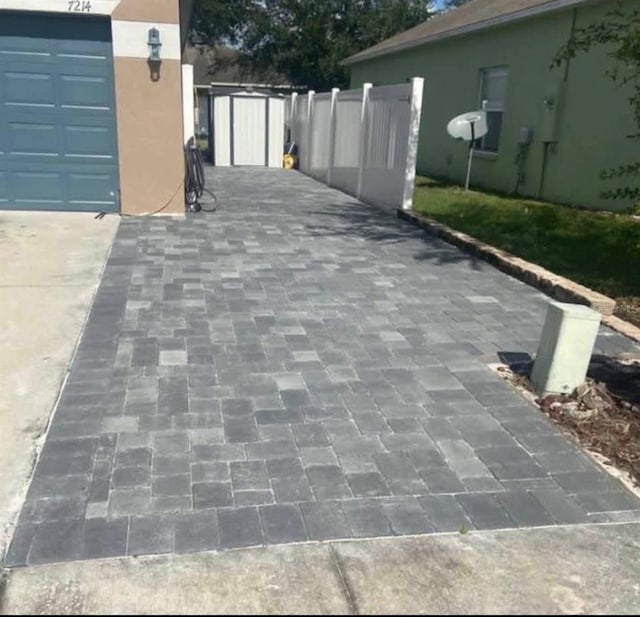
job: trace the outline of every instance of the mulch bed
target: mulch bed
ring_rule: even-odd
[[[617,359],[597,355],[592,361],[587,381],[570,395],[551,395],[541,398],[535,398],[535,402],[548,417],[583,447],[604,457],[606,461],[615,467],[628,473],[635,486],[640,487],[640,361]],[[496,367],[498,372],[515,386],[526,390],[535,397],[529,377],[531,362],[518,365]]]

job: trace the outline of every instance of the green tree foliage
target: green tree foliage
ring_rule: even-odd
[[[627,137],[640,141],[640,9],[636,8],[626,11],[619,5],[607,13],[604,20],[576,30],[565,45],[557,52],[553,65],[558,66],[582,53],[587,52],[596,47],[606,46],[609,55],[613,61],[606,74],[619,87],[626,86],[630,88],[629,102],[637,132]],[[633,176],[634,178],[640,176],[640,161],[630,164],[604,170],[600,173],[603,180],[610,180]],[[631,199],[636,201],[640,199],[640,186],[625,186],[603,191],[602,196],[610,199]]]
[[[326,90],[332,87],[345,87],[348,83],[348,69],[340,64],[347,57],[427,19],[431,15],[430,0],[196,0],[192,25],[194,38],[210,43],[229,42],[238,46],[245,62],[257,71],[283,75],[295,84],[318,90]]]
[[[237,43],[242,30],[243,24],[254,3],[250,0],[195,0],[191,24],[191,43]]]

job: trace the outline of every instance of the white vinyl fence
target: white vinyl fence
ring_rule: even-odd
[[[365,202],[391,209],[411,209],[415,172],[423,89],[423,78],[413,78],[408,84],[376,87],[366,84],[360,89],[317,94],[312,91],[303,96],[293,95],[289,101],[287,119],[292,139],[298,147],[299,169],[304,173],[355,196]]]

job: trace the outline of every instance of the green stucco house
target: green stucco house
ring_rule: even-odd
[[[417,172],[457,182],[465,180],[467,151],[465,143],[451,139],[446,130],[447,121],[463,112],[484,108],[488,114],[489,132],[479,143],[474,156],[471,184],[477,187],[593,208],[620,209],[630,203],[602,199],[601,190],[615,186],[599,178],[602,169],[639,160],[638,141],[627,137],[635,132],[629,100],[630,90],[616,86],[604,73],[613,63],[606,48],[596,48],[559,68],[550,69],[555,53],[570,38],[572,30],[601,20],[619,3],[614,0],[475,0],[438,16],[346,59],[345,63],[350,66],[352,88],[369,81],[375,85],[397,83],[417,75],[425,78]],[[623,11],[639,6],[639,0],[622,0]]]

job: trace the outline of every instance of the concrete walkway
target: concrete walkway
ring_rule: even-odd
[[[640,610],[640,524],[597,526],[579,526],[492,532],[296,545],[196,554],[77,562],[10,570],[3,595],[0,589],[0,614],[461,614],[637,614]]]
[[[125,219],[120,226],[84,335],[52,422],[5,564],[12,567],[97,558],[191,552],[300,542],[629,520],[640,520],[640,502],[565,439],[544,417],[485,367],[500,356],[535,352],[547,301],[545,296],[415,229],[297,173],[274,170],[216,169],[210,182],[221,198],[219,212],[181,219]],[[598,352],[614,353],[634,350],[629,340],[603,329],[598,341]]]
[[[72,354],[78,341],[120,219],[114,215],[97,221],[92,214],[0,212],[0,351],[0,555],[10,539],[10,525],[17,517],[32,470],[37,449],[70,364]]]

